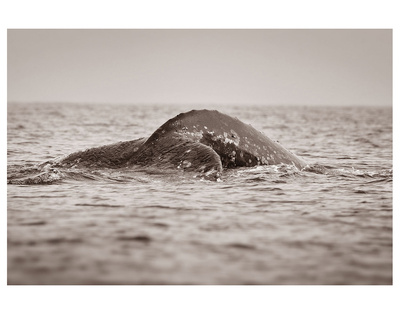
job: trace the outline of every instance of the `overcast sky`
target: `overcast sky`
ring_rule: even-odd
[[[392,30],[387,30],[8,30],[8,102],[42,102],[131,103],[256,104],[267,104],[392,105]]]

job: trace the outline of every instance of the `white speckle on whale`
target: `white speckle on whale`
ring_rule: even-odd
[[[226,144],[231,143],[229,144],[233,144],[236,143],[232,140],[226,137],[225,138],[224,143]]]
[[[190,162],[186,160],[184,160],[182,164],[183,168],[187,168],[191,166],[191,162]]]

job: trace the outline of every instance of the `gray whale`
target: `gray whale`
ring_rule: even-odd
[[[61,160],[62,166],[94,166],[116,168],[134,165],[153,166],[165,168],[174,168],[203,173],[207,175],[220,176],[224,168],[249,167],[260,165],[276,165],[281,163],[295,166],[300,170],[306,167],[307,163],[251,126],[227,115],[214,110],[194,110],[180,114],[169,120],[156,130],[150,137],[93,148],[69,155]]]

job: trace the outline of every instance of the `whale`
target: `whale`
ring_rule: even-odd
[[[75,167],[79,166],[116,168],[129,167],[134,165],[159,167],[163,169],[170,168],[200,173],[206,176],[220,177],[225,169],[243,167],[252,167],[260,165],[273,165],[286,164],[301,170],[307,165],[306,161],[299,157],[248,124],[216,110],[204,110],[193,110],[180,114],[161,125],[152,135],[129,141],[119,142],[114,144],[97,147],[73,153],[59,160],[57,164],[68,167]]]

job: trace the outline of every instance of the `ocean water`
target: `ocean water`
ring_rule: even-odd
[[[97,168],[84,171],[77,169],[51,174],[47,184],[7,184],[8,240],[8,284],[314,284],[392,284],[392,107],[253,106],[111,105],[67,104],[8,104],[7,176],[10,183],[16,178],[27,175],[41,163],[84,149],[149,136],[164,122],[180,113],[193,109],[216,109],[251,125],[307,161],[309,168],[303,171],[283,165],[233,169],[225,170],[220,180],[212,181],[197,177],[192,173],[136,166],[122,169]]]

